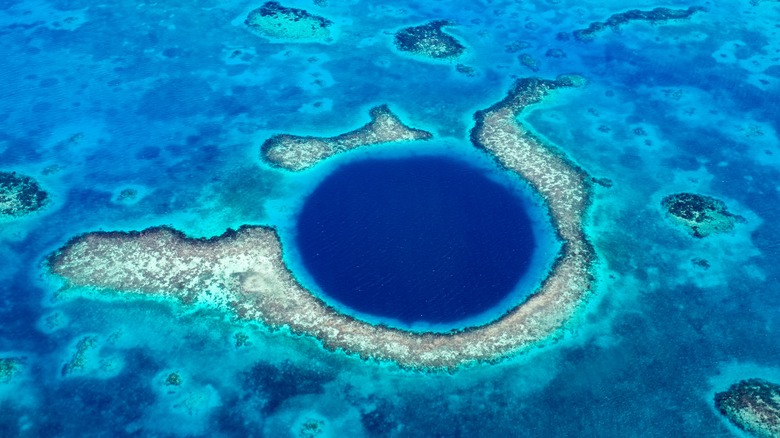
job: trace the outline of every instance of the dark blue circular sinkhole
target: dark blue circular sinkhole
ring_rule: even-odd
[[[427,156],[384,159],[366,159],[342,165],[326,177],[304,202],[296,224],[296,242],[303,265],[327,299],[361,313],[384,319],[398,320],[407,324],[422,322],[431,324],[452,323],[482,314],[505,299],[528,269],[536,246],[531,221],[519,193],[489,178],[483,170],[462,161],[442,156]]]

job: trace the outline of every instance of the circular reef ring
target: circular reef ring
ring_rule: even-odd
[[[471,132],[471,143],[489,154],[508,170],[516,173],[529,183],[548,204],[552,225],[563,244],[548,276],[531,296],[498,319],[485,325],[448,332],[415,332],[366,323],[336,311],[300,285],[283,261],[281,242],[274,227],[246,226],[210,239],[194,239],[169,228],[155,228],[129,233],[90,233],[75,238],[49,257],[48,264],[53,273],[66,279],[71,289],[102,296],[119,292],[175,298],[187,303],[200,302],[234,312],[242,319],[260,321],[272,328],[285,328],[296,334],[310,335],[320,340],[326,348],[358,355],[362,358],[394,362],[405,368],[429,371],[450,370],[469,363],[496,361],[555,337],[580,308],[593,287],[594,251],[584,232],[583,221],[591,199],[591,180],[585,172],[559,152],[550,148],[521,126],[516,119],[524,107],[538,102],[557,88],[578,86],[583,80],[575,76],[562,76],[555,80],[520,79],[503,100],[475,115],[475,125]],[[397,123],[391,131],[375,123],[367,125],[367,131],[354,131],[349,138],[367,136],[360,144],[371,144],[371,126],[380,126],[382,132],[403,132]],[[321,147],[322,139],[311,138],[316,147]]]

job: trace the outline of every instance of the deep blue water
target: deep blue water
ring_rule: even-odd
[[[490,179],[478,168],[450,157],[424,157],[357,161],[339,167],[320,184],[306,200],[298,219],[296,242],[306,268],[324,292],[331,298],[348,307],[370,315],[399,320],[408,324],[420,321],[428,323],[450,323],[481,314],[503,300],[528,268],[536,246],[531,222],[517,193]]]

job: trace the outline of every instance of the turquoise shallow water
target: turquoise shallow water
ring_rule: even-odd
[[[599,33],[588,43],[575,40],[570,33],[629,8],[688,7],[687,3],[559,1],[379,4],[365,1],[288,3],[330,19],[338,29],[333,44],[270,42],[242,28],[242,19],[258,3],[201,1],[185,3],[0,2],[0,81],[0,170],[32,175],[51,195],[43,212],[0,225],[0,357],[22,358],[22,370],[0,385],[0,436],[306,436],[306,425],[317,424],[319,436],[728,436],[739,433],[714,410],[712,396],[740,378],[780,379],[778,309],[778,172],[780,4],[769,0],[712,5],[686,22],[631,23]],[[557,341],[496,364],[475,365],[448,375],[417,373],[323,349],[315,340],[236,321],[231,315],[161,300],[54,298],[60,283],[48,276],[41,260],[77,234],[98,230],[136,230],[166,224],[195,236],[214,236],[244,224],[278,224],[283,235],[300,200],[327,171],[328,162],[297,175],[271,168],[258,158],[261,142],[277,133],[331,136],[365,125],[369,107],[386,102],[407,125],[428,130],[461,155],[475,112],[502,99],[516,77],[550,77],[575,72],[589,81],[583,88],[561,90],[523,113],[521,123],[596,177],[611,179],[612,187],[596,186],[587,227],[598,256],[596,292]],[[659,200],[682,190],[715,196],[747,220],[730,232],[696,240],[664,217]],[[446,29],[468,48],[459,62],[428,62],[392,49],[392,31],[436,19],[451,19],[456,25]],[[91,340],[82,369],[64,376],[62,372],[83,339]],[[523,53],[538,61],[533,70],[517,59]],[[172,372],[180,375],[181,385],[165,384]],[[381,155],[389,146],[354,152]],[[124,189],[135,189],[135,197],[122,197]],[[691,261],[706,258],[709,268]]]

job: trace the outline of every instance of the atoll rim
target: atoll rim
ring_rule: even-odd
[[[560,153],[541,142],[518,123],[516,117],[526,106],[539,102],[553,90],[582,83],[580,78],[567,76],[555,80],[529,79],[518,81],[504,100],[476,114],[471,139],[475,146],[489,153],[501,166],[523,178],[546,201],[554,229],[563,244],[547,277],[530,297],[491,323],[446,333],[430,332],[419,333],[368,323],[336,311],[303,287],[290,272],[283,259],[281,242],[274,228],[249,226],[209,239],[193,239],[167,227],[129,233],[91,233],[75,238],[48,260],[51,271],[67,280],[70,286],[96,288],[99,294],[121,291],[156,296],[174,297],[186,303],[200,302],[231,311],[243,319],[260,321],[271,327],[285,327],[294,333],[314,336],[328,349],[340,350],[366,358],[394,362],[403,367],[428,370],[451,369],[473,362],[498,360],[551,338],[565,325],[582,305],[593,286],[592,268],[595,255],[583,229],[584,216],[590,203],[590,177]]]
[[[358,129],[332,137],[299,136],[284,134],[274,136],[266,140],[261,147],[262,158],[270,165],[288,170],[297,171],[306,169],[334,155],[361,147],[385,143],[396,143],[417,140],[427,140],[432,138],[432,134],[423,130],[408,127],[392,112],[387,105],[381,105],[373,108],[369,111],[370,121]]]

